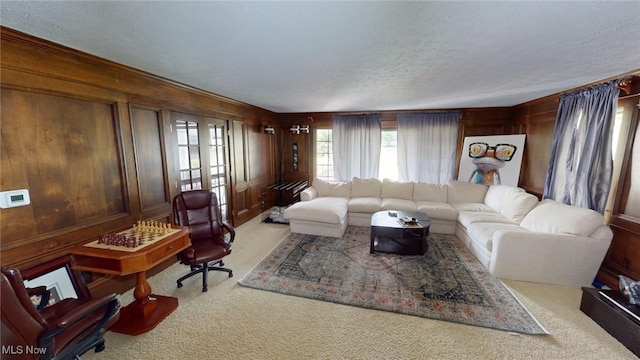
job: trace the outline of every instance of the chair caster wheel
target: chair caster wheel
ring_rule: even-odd
[[[183,284],[181,283],[177,283],[177,288],[179,288],[183,287]]]
[[[229,273],[228,277],[230,278],[233,277],[233,273]]]
[[[203,288],[202,291],[203,293],[208,291],[208,288]]]

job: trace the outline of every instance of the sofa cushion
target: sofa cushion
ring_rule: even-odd
[[[489,186],[484,185],[455,180],[450,180],[447,182],[448,190],[448,201],[450,204],[455,203],[483,203],[486,194]]]
[[[414,182],[403,182],[387,179],[385,178],[382,183],[381,198],[392,198],[409,200],[413,200],[413,190]]]
[[[512,186],[506,185],[490,185],[483,201],[483,203],[493,208],[499,212],[502,210],[505,200],[509,198],[513,194],[520,192],[524,192],[524,190],[520,188]]]
[[[526,215],[520,224],[524,228],[536,232],[540,232],[570,234],[581,236],[588,236],[602,225],[604,219],[602,215],[593,210],[568,205],[548,199],[539,202],[537,206]]]
[[[319,197],[309,201],[298,202],[286,208],[283,214],[283,218],[291,220],[302,220],[333,224],[341,224],[346,219],[348,204],[348,199],[341,197]]]
[[[609,242],[611,241],[613,237],[613,233],[610,227],[608,226],[603,225],[599,227],[589,236],[591,237],[602,241]]]
[[[351,193],[351,197],[375,197],[380,198],[381,194],[382,182],[378,179],[363,179],[356,177],[352,178]]]
[[[482,212],[496,213],[496,210],[482,203],[478,203],[474,202],[472,203],[450,203],[450,205],[456,209],[459,212],[469,211]]]
[[[351,182],[341,182],[327,181],[317,178],[315,178],[313,182],[313,186],[317,191],[319,197],[340,197],[349,198],[350,196]]]
[[[413,200],[417,202],[420,201],[438,202],[447,203],[447,186],[443,184],[431,184],[420,182],[414,183],[413,192]]]
[[[500,211],[502,215],[517,223],[521,223],[524,218],[539,202],[537,197],[524,191],[510,193],[508,199],[505,199],[502,209]]]
[[[494,223],[511,224],[516,225],[516,223],[505,217],[501,214],[493,212],[482,212],[468,211],[464,211],[459,213],[457,220],[461,224],[468,228],[469,224],[478,223]]]
[[[434,219],[455,221],[457,219],[458,213],[452,206],[446,203],[434,201],[416,201],[417,211],[425,214],[430,218]]]
[[[381,210],[398,210],[403,211],[416,212],[417,208],[415,202],[412,200],[401,199],[395,198],[382,198]]]
[[[522,232],[530,232],[515,224],[484,223],[479,222],[470,224],[467,228],[467,233],[478,243],[482,244],[488,251],[492,251],[493,242],[495,233],[500,230],[504,230]]]
[[[348,210],[349,212],[362,213],[366,213],[373,214],[381,209],[382,200],[378,197],[352,197],[349,201]]]

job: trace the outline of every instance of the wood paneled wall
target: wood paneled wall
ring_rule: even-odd
[[[525,148],[519,181],[519,186],[531,193],[536,195],[541,198],[543,192],[553,133],[559,101],[560,94],[556,94],[551,96],[540,99],[516,106],[512,109],[513,129],[513,134],[526,134],[525,143]]]
[[[89,241],[99,234],[128,226],[140,219],[171,219],[171,198],[178,193],[177,153],[170,113],[179,112],[198,118],[212,118],[226,120],[232,128],[229,146],[233,163],[231,204],[234,224],[238,225],[261,212],[260,196],[262,188],[275,181],[275,147],[270,136],[262,133],[263,125],[277,122],[275,113],[136,70],[1,27],[1,132],[2,138],[0,191],[28,188],[32,205],[0,210],[0,247],[2,264],[26,268],[65,255],[72,246]]]

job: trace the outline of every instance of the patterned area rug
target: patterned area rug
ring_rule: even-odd
[[[429,247],[425,256],[407,256],[379,253],[369,254],[370,231],[368,227],[349,227],[342,239],[292,233],[285,239],[259,264],[238,283],[244,286],[315,299],[448,321],[491,328],[525,334],[547,334],[547,332],[513,295],[500,280],[489,273],[454,235],[431,234],[428,239]]]

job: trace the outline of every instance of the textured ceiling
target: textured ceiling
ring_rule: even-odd
[[[640,69],[640,2],[545,2],[327,2],[81,1],[43,2],[2,0],[0,23],[4,26],[201,89],[277,112],[367,111],[511,106],[568,89]]]

